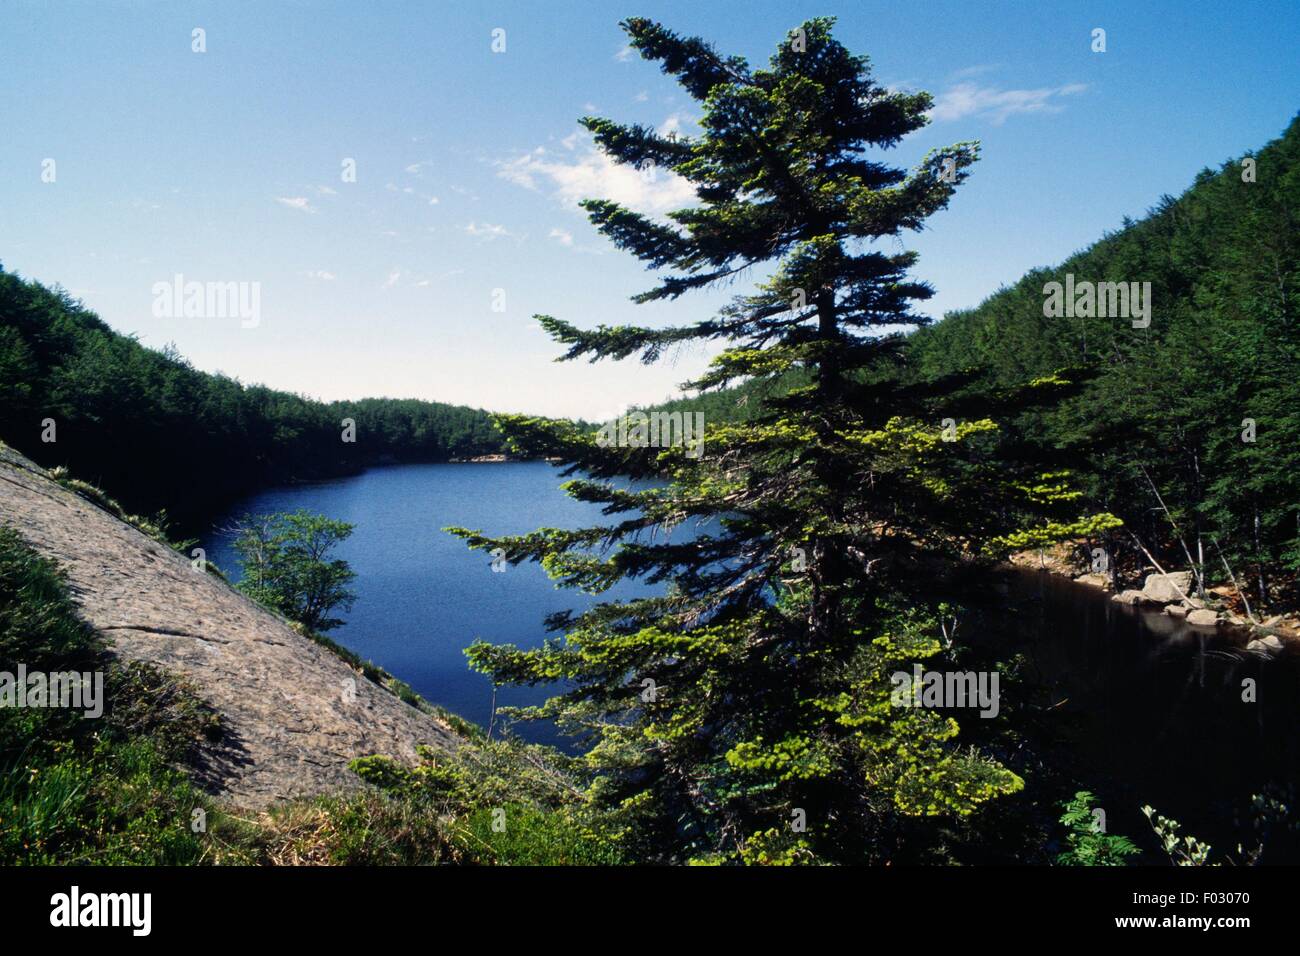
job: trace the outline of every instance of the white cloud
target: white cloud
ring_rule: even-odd
[[[575,157],[552,157],[541,147],[515,160],[498,164],[498,176],[530,190],[539,190],[545,185],[562,202],[573,205],[585,198],[604,198],[647,215],[655,215],[694,204],[697,200],[694,188],[686,180],[667,170],[659,169],[639,171],[629,166],[618,164],[590,144],[585,150],[575,150]]]
[[[337,278],[336,274],[323,270],[312,270],[305,273],[306,277],[314,278],[326,281],[332,281]]]
[[[674,133],[681,133],[684,122],[694,124],[694,120],[685,117],[679,112],[669,115],[659,126],[656,131],[659,135],[664,136]]]
[[[614,56],[615,60],[621,62],[628,62],[636,55],[636,51],[630,44],[626,44],[617,51]]]
[[[649,101],[649,94],[645,91],[641,91],[634,96],[634,101],[640,103]]]
[[[311,206],[309,199],[305,197],[276,197],[276,201],[288,207],[301,211],[311,213],[316,212],[315,208]]]
[[[562,245],[571,247],[573,244],[573,235],[569,232],[557,227],[550,230],[548,237],[556,240]]]
[[[1063,86],[1032,89],[1006,90],[969,83],[963,83],[952,87],[937,97],[930,116],[937,121],[954,120],[976,115],[990,117],[994,125],[1001,125],[1010,115],[1036,113],[1058,113],[1064,108],[1057,100],[1061,97],[1076,94],[1086,90],[1086,84],[1068,84]]]
[[[472,221],[463,228],[466,233],[474,237],[489,241],[504,237],[518,238],[518,237],[504,226],[485,222],[481,223]]]
[[[390,289],[396,285],[401,276],[401,271],[394,269],[389,274],[382,287],[384,289]]]

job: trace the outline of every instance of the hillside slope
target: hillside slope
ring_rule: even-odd
[[[189,561],[50,479],[39,467],[11,450],[0,448],[0,523],[14,527],[38,552],[63,566],[82,616],[113,645],[114,652],[125,659],[149,661],[191,681],[201,697],[220,714],[224,737],[203,752],[198,782],[213,794],[241,807],[260,808],[285,799],[354,790],[363,785],[347,764],[356,757],[379,753],[413,763],[418,744],[451,749],[461,739],[447,724],[412,707],[360,675],[332,653],[303,636],[216,577],[194,569]]]

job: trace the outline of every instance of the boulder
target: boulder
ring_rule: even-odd
[[[1073,580],[1078,583],[1104,590],[1109,590],[1111,586],[1110,578],[1107,574],[1093,573],[1085,573],[1075,577]]]
[[[1253,652],[1264,654],[1274,654],[1280,652],[1283,647],[1282,641],[1276,635],[1268,635],[1263,638],[1252,640],[1247,644],[1247,650]]]
[[[1192,572],[1173,572],[1166,574],[1155,572],[1145,578],[1142,590],[1142,599],[1150,602],[1167,604],[1183,600],[1184,595],[1188,595],[1191,585]]]
[[[1186,619],[1188,623],[1195,626],[1212,627],[1216,625],[1218,621],[1218,616],[1217,612],[1207,609],[1196,609],[1188,612]]]
[[[1130,589],[1121,592],[1112,596],[1111,600],[1118,603],[1129,605],[1135,605],[1139,603],[1142,598],[1142,592]]]
[[[1187,616],[1189,609],[1181,604],[1169,604],[1164,609],[1164,613],[1175,618],[1183,618]]]

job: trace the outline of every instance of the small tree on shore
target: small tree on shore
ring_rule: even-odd
[[[356,596],[348,586],[356,576],[345,560],[330,558],[331,551],[352,534],[353,525],[300,509],[294,512],[265,515],[244,515],[230,530],[243,572],[238,588],[255,600],[302,624],[312,632],[321,633],[339,626],[344,621],[330,615],[336,609],[350,610]]]

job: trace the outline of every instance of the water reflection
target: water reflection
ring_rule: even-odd
[[[1184,824],[1184,830],[1225,848],[1239,838],[1232,821],[1251,793],[1294,783],[1300,763],[1300,655],[1293,644],[1271,652],[1235,630],[1194,627],[1151,606],[1124,606],[1094,589],[1042,572],[1014,571],[1003,576],[992,600],[983,601],[966,637],[1005,654],[1019,651],[1027,661],[1021,695],[1037,695],[1053,716],[1054,728],[1067,740],[1071,774],[1106,796],[1112,833],[1147,830],[1137,808],[1146,803]]]

